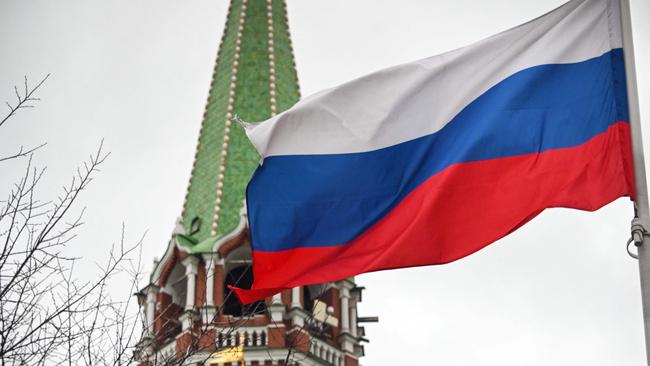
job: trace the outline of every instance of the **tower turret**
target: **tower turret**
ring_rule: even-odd
[[[285,3],[281,1],[238,0],[231,3],[214,71],[201,127],[200,134],[182,216],[185,229],[198,241],[221,237],[234,231],[240,222],[246,184],[259,161],[259,156],[246,137],[242,128],[232,122],[236,115],[246,121],[260,121],[288,108],[298,101],[300,95],[288,26]]]
[[[182,214],[162,259],[156,262],[148,285],[138,294],[145,323],[145,330],[138,356],[143,364],[165,364],[169,361],[205,365],[220,364],[214,352],[242,345],[246,365],[279,365],[288,359],[290,365],[325,365],[356,366],[362,353],[363,328],[357,325],[357,303],[361,301],[361,289],[352,280],[295,288],[248,306],[243,306],[227,288],[230,284],[244,287],[252,285],[251,252],[246,219],[245,191],[248,180],[259,162],[259,156],[248,140],[242,128],[234,120],[238,117],[248,122],[263,120],[288,108],[298,101],[300,95],[284,0],[231,0],[213,74]]]

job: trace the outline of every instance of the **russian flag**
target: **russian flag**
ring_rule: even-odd
[[[338,280],[369,271],[446,263],[467,256],[517,229],[547,208],[562,207],[593,211],[622,196],[635,196],[620,20],[620,9],[618,0],[574,0],[539,18],[479,42],[451,52],[379,71],[304,99],[289,110],[262,123],[246,125],[247,134],[263,159],[247,187],[247,202],[252,246],[254,283],[250,290],[234,289],[242,302],[248,303],[292,287]]]

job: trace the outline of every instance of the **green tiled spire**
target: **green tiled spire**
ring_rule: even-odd
[[[248,140],[241,126],[231,120],[236,116],[247,122],[263,120],[290,107],[299,99],[299,89],[288,26],[285,0],[231,0],[223,36],[219,49],[201,129],[193,167],[182,216],[186,232],[194,243],[223,236],[233,231],[238,225],[247,183],[259,161],[259,156]]]

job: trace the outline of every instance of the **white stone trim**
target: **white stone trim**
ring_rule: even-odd
[[[178,243],[174,236],[169,240],[167,248],[162,258],[157,264],[152,272],[151,279],[151,283],[155,285],[160,286],[160,275],[162,274],[162,270],[164,266],[170,259],[173,254],[174,248],[178,248],[183,250],[183,251],[187,252],[187,250],[178,244]]]
[[[148,336],[153,336],[154,327],[155,319],[156,297],[158,286],[150,285],[145,289],[146,297],[145,303],[143,307],[145,309],[146,321],[146,325],[145,334]]]
[[[236,228],[231,232],[215,241],[212,246],[212,251],[217,252],[222,245],[227,242],[239,235],[243,231],[244,231],[247,225],[247,212],[245,199],[243,206],[240,210],[240,219],[238,224]]]
[[[217,255],[213,253],[207,253],[202,255],[205,263],[206,287],[206,306],[210,307],[214,307],[214,278],[216,262],[215,260]]]
[[[350,332],[352,336],[356,338],[357,336],[357,310],[356,301],[352,301],[350,305],[350,310],[349,308],[350,314]]]
[[[170,342],[164,346],[153,355],[150,358],[151,361],[155,360],[162,361],[168,359],[172,357],[175,357],[176,351],[176,341],[175,339]],[[153,365],[157,364],[154,362],[152,362],[152,366]]]
[[[332,364],[338,366],[344,366],[345,356],[344,352],[338,349],[319,339],[314,337],[311,344],[310,349],[310,354],[317,358],[326,362],[326,364]]]
[[[266,347],[268,343],[268,330],[266,326],[245,326],[233,330],[232,328],[224,327],[214,327],[209,329],[215,329],[217,336],[217,347],[226,347],[235,345],[237,340],[248,335],[246,339],[245,347]],[[219,344],[218,334],[222,335],[223,339],[221,344]],[[254,335],[256,335],[256,339],[252,339]]]
[[[190,310],[194,309],[195,305],[196,293],[196,276],[197,278],[199,260],[196,256],[190,255],[182,260],[182,264],[184,265],[186,270],[185,274],[186,276],[187,286],[185,308],[186,310]]]
[[[302,307],[300,299],[300,287],[294,287],[292,289],[291,308],[300,308]]]
[[[350,328],[349,317],[349,305],[350,293],[348,288],[343,285],[339,292],[341,304],[341,333],[349,333]]]
[[[194,322],[196,313],[192,310],[186,310],[182,313],[181,313],[178,320],[179,320],[182,326],[182,332],[180,333],[176,336],[177,338],[181,336],[182,336],[183,332],[187,331],[191,329]]]

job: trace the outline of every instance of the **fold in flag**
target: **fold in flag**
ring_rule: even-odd
[[[451,52],[379,71],[304,99],[289,110],[259,124],[246,124],[247,135],[264,159],[247,186],[247,201],[253,256],[254,283],[250,290],[233,288],[240,300],[246,304],[292,287],[338,280],[366,272],[395,268],[447,263],[465,257],[515,230],[547,208],[562,207],[593,211],[622,196],[635,196],[621,32],[620,5],[617,0],[575,0],[532,21],[479,42]]]

